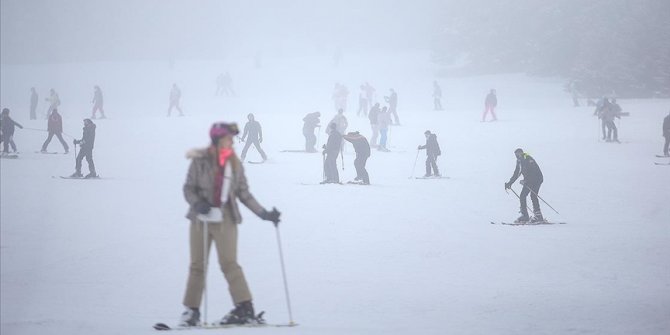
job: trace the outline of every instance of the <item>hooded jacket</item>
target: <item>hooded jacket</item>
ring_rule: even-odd
[[[441,151],[438,143],[436,134],[431,133],[426,140],[426,144],[422,146],[420,146],[420,149],[426,149],[426,151],[427,155],[432,156],[437,156],[441,155]]]
[[[524,180],[528,183],[539,183],[543,182],[543,175],[536,161],[527,153],[523,153],[521,158],[517,158],[516,167],[512,177],[510,179],[510,184],[517,180],[517,179],[521,173],[524,177]]]
[[[206,201],[210,204],[216,203],[214,198],[216,185],[215,182],[217,172],[220,168],[218,164],[214,146],[203,149],[194,149],[189,151],[186,156],[191,162],[183,189],[184,197],[190,206],[186,216],[190,220],[196,220],[197,213],[194,208],[195,204],[201,201]],[[238,199],[249,209],[261,218],[265,210],[256,200],[250,192],[245,175],[243,167],[239,159],[236,155],[232,155],[226,164],[232,164],[232,184],[229,188],[228,200],[222,206],[222,210],[224,214],[224,221],[238,224],[242,222],[242,219],[237,202]]]

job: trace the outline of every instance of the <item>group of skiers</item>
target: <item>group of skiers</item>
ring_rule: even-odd
[[[102,89],[97,85],[95,85],[93,95],[91,102],[93,106],[91,113],[91,118],[96,120],[98,111],[100,114],[100,118],[106,118],[103,105],[104,103]],[[48,119],[53,111],[57,109],[62,104],[59,96],[55,89],[51,88],[49,91],[49,96],[44,99],[48,104],[47,112],[43,114],[44,118]],[[35,87],[31,87],[30,100],[30,110],[29,114],[30,120],[37,120],[37,110],[39,99],[39,95]]]

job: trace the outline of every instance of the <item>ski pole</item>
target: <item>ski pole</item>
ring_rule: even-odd
[[[207,295],[207,285],[208,261],[208,225],[206,221],[201,221],[203,225],[203,260],[204,264],[203,275],[204,276],[203,281],[203,325],[207,326],[207,308],[208,304]]]
[[[317,140],[315,147],[319,147],[318,146],[320,142],[321,132],[321,126],[319,125],[320,126],[316,126],[318,127]]]
[[[326,157],[325,155],[322,155],[322,180],[325,181],[326,179],[326,169],[325,165]]]
[[[520,197],[510,186],[509,190],[511,190],[517,197],[518,198],[520,199]],[[506,188],[506,191],[508,194],[507,190]]]
[[[414,176],[416,166],[418,159],[418,158],[420,151],[421,150],[417,149],[417,153],[414,164],[413,165],[412,171],[410,177],[407,178],[412,179]]]
[[[541,200],[555,212],[560,215],[560,213],[556,210],[540,196],[534,191],[530,188],[528,188],[531,192]]]
[[[289,325],[293,325],[295,324],[292,317],[292,311],[290,301],[289,288],[288,290],[287,278],[286,274],[282,248],[280,235],[278,226],[279,225],[275,224],[276,232],[276,236],[277,240],[281,266],[284,286],[287,305],[288,312],[289,316]]]

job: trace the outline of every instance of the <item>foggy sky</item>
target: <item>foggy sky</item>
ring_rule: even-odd
[[[142,0],[138,1],[126,0],[113,1],[91,0],[1,0],[1,57],[3,63],[68,62],[108,60],[165,59],[216,59],[232,53],[271,53],[276,49],[299,53],[302,48],[306,50],[344,48],[428,48],[431,37],[438,24],[443,1],[434,0],[412,1],[385,1],[381,0],[359,1],[348,0],[328,1],[300,0],[281,1],[265,0]]]

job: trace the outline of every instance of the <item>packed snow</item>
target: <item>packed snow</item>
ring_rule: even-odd
[[[184,155],[187,150],[208,145],[208,127],[215,121],[236,121],[242,128],[249,112],[263,125],[263,147],[270,159],[264,164],[244,164],[252,192],[265,208],[277,207],[282,213],[279,231],[244,208],[238,252],[257,307],[271,323],[297,322],[299,327],[224,330],[235,334],[587,334],[670,334],[670,166],[655,165],[662,148],[661,123],[670,110],[670,100],[618,100],[627,116],[618,121],[620,144],[601,141],[600,124],[590,107],[573,107],[562,78],[505,74],[463,77],[439,77],[428,53],[344,53],[341,65],[333,68],[331,54],[267,57],[257,69],[251,57],[232,57],[223,61],[107,62],[33,65],[2,65],[1,103],[24,128],[15,130],[19,159],[1,159],[1,334],[154,334],[154,322],[178,323],[188,268],[188,224],[182,188],[189,162]],[[388,153],[373,150],[367,165],[372,185],[322,185],[322,155],[280,151],[303,149],[302,119],[308,112],[322,112],[318,147],[326,142],[325,126],[335,113],[330,94],[337,81],[349,88],[348,127],[370,137],[368,118],[356,117],[358,86],[367,81],[376,88],[378,102],[394,87],[399,96],[400,126],[391,127]],[[55,138],[48,147],[56,155],[37,154],[46,136],[45,100],[49,87],[59,92],[67,142],[81,138],[82,119],[90,116],[94,84],[103,89],[107,119],[98,120],[94,158],[101,180],[65,180],[58,177],[74,173],[74,149],[66,156]],[[513,221],[518,215],[518,198],[503,190],[516,165],[513,151],[520,146],[538,161],[545,178],[539,195],[561,214],[541,203],[545,218],[564,225],[504,226],[490,222]],[[215,321],[233,308],[225,282],[212,254],[208,273],[208,321]],[[425,143],[424,130],[435,132],[443,152],[437,163],[447,179],[415,180],[424,173],[425,151],[417,152],[417,146]],[[497,122],[481,122],[484,98],[491,88],[498,89]],[[171,84],[181,87],[184,117],[166,117]],[[341,181],[354,179],[354,148],[348,145],[338,163]],[[215,96],[217,75],[229,71],[237,97]],[[289,320],[278,251],[278,231],[283,247],[293,318]],[[34,85],[40,94],[39,120],[28,120],[29,91]],[[437,79],[442,87],[444,111],[433,111],[432,84]],[[246,160],[261,159],[252,147]]]

